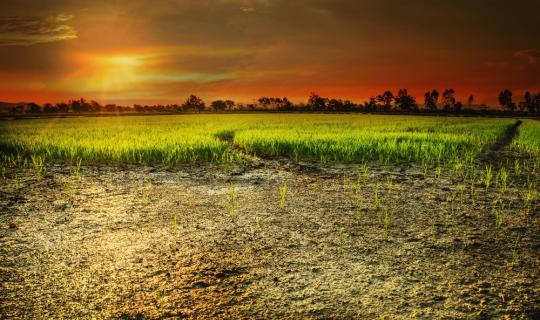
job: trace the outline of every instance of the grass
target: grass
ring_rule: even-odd
[[[460,159],[471,159],[505,132],[506,128],[516,122],[511,119],[455,118],[371,115],[260,114],[256,115],[202,115],[44,119],[5,121],[0,124],[0,155],[4,163],[23,162],[32,157],[44,162],[61,160],[73,163],[80,161],[85,164],[103,163],[112,164],[132,164],[149,165],[158,163],[171,166],[175,165],[206,162],[221,163],[241,162],[242,157],[238,150],[255,155],[289,157],[293,159],[312,159],[323,163],[336,162],[365,163],[369,161],[379,161],[385,163],[400,161],[419,161],[427,167],[436,164],[459,163]],[[238,148],[231,148],[231,142]]]
[[[523,120],[523,124],[518,128],[518,134],[516,138],[513,142],[514,146],[515,146],[525,152],[533,155],[540,156],[540,121],[527,119],[528,120]]]

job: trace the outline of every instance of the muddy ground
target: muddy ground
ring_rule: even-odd
[[[445,170],[439,178],[431,170],[426,177],[419,166],[406,164],[387,166],[371,165],[366,182],[361,179],[359,193],[355,195],[358,166],[298,164],[270,160],[247,167],[220,168],[211,166],[178,168],[93,166],[77,168],[59,164],[48,167],[40,178],[32,169],[7,168],[0,189],[0,317],[14,319],[85,319],[230,318],[443,319],[540,319],[540,221],[537,202],[529,210],[521,203],[522,187],[511,183],[503,199],[506,203],[503,225],[497,229],[492,204],[496,196],[478,183],[476,199],[461,190],[460,183]],[[287,185],[284,208],[280,208],[279,186]]]

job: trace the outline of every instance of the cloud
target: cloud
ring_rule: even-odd
[[[26,16],[0,17],[0,46],[26,46],[41,43],[45,43],[59,41],[77,39],[77,34],[75,30],[72,26],[66,24],[67,21],[71,20],[73,16],[64,14],[60,14],[56,16],[41,17],[37,16]]]
[[[523,58],[527,59],[528,63],[531,65],[536,65],[538,61],[540,58],[540,51],[539,51],[535,49],[526,49],[528,50],[523,50],[517,51],[514,53],[514,57],[519,58]]]

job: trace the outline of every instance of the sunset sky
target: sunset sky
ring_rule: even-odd
[[[105,103],[181,103],[190,92],[207,99],[230,98],[244,103],[261,96],[287,96],[297,102],[305,101],[312,90],[324,96],[346,98],[360,102],[387,89],[407,88],[422,102],[423,91],[453,87],[464,102],[469,94],[474,94],[476,103],[495,104],[498,92],[506,87],[513,90],[519,101],[524,90],[540,92],[540,1],[474,0],[453,1],[349,0],[182,0],[159,1],[79,0],[1,0],[0,5],[0,101],[19,102],[54,102],[82,97]]]

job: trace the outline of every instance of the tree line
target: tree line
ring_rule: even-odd
[[[22,104],[11,107],[8,111],[14,113],[81,113],[104,112],[110,113],[121,112],[164,112],[168,113],[191,112],[212,112],[243,111],[314,112],[414,112],[443,113],[475,113],[485,111],[474,109],[474,96],[470,95],[465,103],[457,100],[454,89],[446,89],[441,93],[434,89],[425,93],[423,104],[417,103],[416,98],[408,93],[407,89],[401,89],[395,94],[388,90],[379,95],[374,96],[364,103],[358,104],[348,100],[323,97],[315,93],[311,93],[306,103],[294,104],[286,97],[261,97],[253,103],[236,103],[231,100],[214,100],[208,105],[199,97],[191,94],[182,104],[152,105],[144,105],[122,106],[114,104],[102,105],[92,100],[88,101],[83,98],[60,103],[39,105],[35,103]],[[505,89],[498,95],[499,111],[536,114],[540,113],[540,93],[534,94],[526,91],[522,100],[516,103],[510,90]]]

